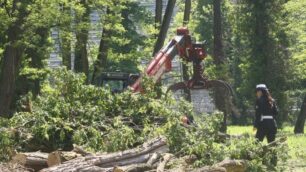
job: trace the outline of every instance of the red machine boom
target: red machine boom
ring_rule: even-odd
[[[177,35],[162,49],[158,52],[154,58],[149,64],[146,70],[145,69],[145,74],[149,77],[153,78],[153,79],[156,83],[161,77],[164,73],[171,71],[172,67],[172,61],[176,55],[178,55],[185,60],[190,62],[191,61],[195,63],[200,62],[206,57],[206,55],[203,44],[199,44],[193,43],[191,37],[187,28],[180,28],[178,29],[177,30]],[[141,89],[141,82],[142,78],[141,77],[132,85],[132,89],[136,92],[140,91]]]

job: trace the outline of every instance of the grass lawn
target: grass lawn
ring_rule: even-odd
[[[306,172],[306,134],[302,134],[298,135],[293,134],[293,127],[286,127],[282,129],[279,129],[278,132],[277,137],[287,136],[287,141],[289,148],[289,159],[286,165],[287,170],[285,171],[292,172]],[[228,134],[240,134],[247,133],[255,135],[255,133],[252,126],[229,126],[228,129]],[[264,142],[266,143],[266,138]]]

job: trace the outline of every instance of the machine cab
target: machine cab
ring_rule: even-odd
[[[131,85],[139,78],[139,74],[135,74],[120,72],[102,72],[98,80],[97,86],[102,87],[108,88],[114,93],[118,93],[123,91],[128,88],[127,87]]]

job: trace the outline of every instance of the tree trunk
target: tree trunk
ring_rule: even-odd
[[[304,133],[304,128],[306,116],[306,94],[303,101],[303,102],[301,106],[300,112],[296,121],[295,128],[294,127],[294,132],[295,134]]]
[[[183,26],[189,25],[188,24],[190,20],[191,6],[191,0],[185,0],[184,16],[183,21]]]
[[[185,0],[184,19],[183,17],[183,26],[187,26],[189,22],[190,18],[191,8],[191,0]],[[183,81],[186,82],[189,80],[188,70],[188,66],[183,62],[181,64],[182,67]],[[190,102],[191,102],[191,95],[190,90],[185,88],[184,91],[185,95],[185,99]]]
[[[155,15],[155,27],[158,31],[160,28],[160,26],[162,22],[162,18],[163,6],[163,0],[156,0]]]
[[[43,60],[48,58],[49,56],[47,49],[48,40],[49,34],[49,29],[45,27],[41,27],[36,29],[36,33],[40,36],[40,40],[38,42],[34,42],[34,43],[37,47],[32,48],[28,48],[25,53],[29,55],[31,58],[31,67],[38,69],[43,69],[44,67]],[[34,87],[32,88],[32,92],[35,98],[38,94],[39,94],[41,89],[40,82],[42,78],[38,78],[33,81],[34,83]]]
[[[213,3],[214,21],[213,25],[214,41],[214,47],[213,52],[214,62],[216,66],[217,64],[217,69],[222,70],[222,65],[224,62],[224,57],[222,39],[222,24],[221,5],[221,0],[214,0]],[[226,89],[225,91],[224,89],[219,87],[215,89],[215,96],[214,94],[216,107],[223,112],[224,116],[223,117],[223,122],[220,131],[225,132],[226,132],[227,128],[227,119],[228,111],[226,107],[226,98],[224,97]]]
[[[99,52],[97,58],[97,60],[94,65],[94,69],[91,83],[94,84],[96,84],[98,81],[99,74],[100,74],[103,68],[104,67],[106,66],[108,53],[109,43],[109,39],[111,32],[107,27],[103,27],[102,34],[99,46]],[[110,15],[111,13],[110,9],[108,8],[106,11],[106,15]]]
[[[16,163],[26,167],[29,168],[31,168],[35,170],[40,170],[44,168],[48,167],[47,162],[48,153],[36,152],[30,152],[28,153],[19,153],[12,158],[12,163]]]
[[[169,0],[167,5],[165,13],[163,19],[161,27],[156,43],[154,47],[153,56],[163,47],[164,43],[171,20],[173,11],[175,6],[176,0]]]
[[[146,163],[155,152],[161,153],[165,153],[169,151],[165,138],[156,138],[144,143],[144,144],[139,147],[132,149],[126,150],[121,152],[117,152],[103,155],[90,156],[84,157],[79,158],[68,161],[63,164],[45,169],[42,170],[42,172],[55,172],[64,171],[69,169],[70,172],[79,171],[79,169],[84,167],[84,166],[88,167],[92,167],[97,166],[103,168],[108,168],[118,166],[124,166],[134,164],[142,163]]]
[[[71,53],[72,53],[71,48],[72,44],[71,43],[72,40],[70,35],[72,34],[72,30],[71,25],[72,21],[72,17],[71,17],[63,23],[59,30],[60,42],[60,44],[61,48],[60,48],[62,59],[63,65],[66,66],[67,70],[72,70],[72,66]],[[62,12],[64,15],[71,16],[71,7],[64,4],[61,4],[62,7],[63,5],[63,10]]]
[[[218,65],[224,63],[224,57],[222,39],[222,23],[221,6],[221,0],[214,0],[213,4],[214,18],[213,28],[214,38],[214,48],[213,52],[214,56],[214,63]]]
[[[88,56],[87,50],[88,34],[89,30],[88,26],[83,26],[85,22],[87,24],[91,21],[89,20],[90,10],[86,0],[82,0],[80,3],[83,5],[86,11],[80,16],[78,17],[77,15],[76,19],[78,24],[81,24],[77,27],[81,27],[82,28],[77,28],[76,34],[76,38],[75,57],[74,68],[76,72],[81,72],[86,74],[87,80],[88,80],[89,73],[89,69]]]
[[[22,48],[17,44],[18,38],[22,31],[19,28],[20,23],[15,22],[7,31],[8,37],[9,42],[5,48],[4,51],[2,61],[1,71],[0,76],[0,116],[9,117],[11,113],[10,111],[11,107],[11,103],[12,103],[15,92],[16,80],[17,76],[18,76],[21,59],[23,52],[23,48]]]
[[[61,40],[61,53],[62,57],[63,65],[66,66],[67,70],[71,70],[72,69],[71,64],[71,39],[69,39],[65,32],[66,31],[62,31],[60,34]]]

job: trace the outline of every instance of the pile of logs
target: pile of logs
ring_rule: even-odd
[[[245,160],[225,160],[212,166],[208,166],[196,169],[192,169],[191,164],[198,158],[194,155],[187,156],[185,157],[177,158],[172,154],[169,153],[169,149],[166,143],[166,139],[163,137],[158,137],[144,143],[138,147],[123,151],[111,153],[102,153],[92,154],[85,151],[81,148],[75,145],[73,151],[65,152],[67,151],[57,151],[49,153],[38,152],[24,153],[18,153],[13,157],[12,162],[13,163],[21,165],[28,169],[33,169],[33,171],[48,172],[142,172],[146,171],[151,172],[185,172],[189,171],[194,172],[245,172],[247,165]],[[272,146],[277,143],[270,143],[267,147]]]

